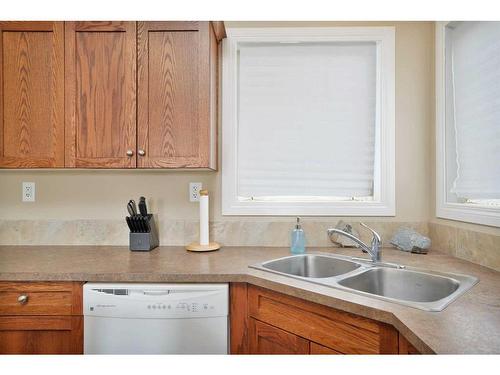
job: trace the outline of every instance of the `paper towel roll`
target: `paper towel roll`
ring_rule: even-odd
[[[199,204],[200,212],[200,245],[209,245],[209,198],[207,189],[200,192],[200,206]]]

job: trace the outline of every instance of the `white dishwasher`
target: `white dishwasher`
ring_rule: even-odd
[[[186,284],[86,283],[83,289],[84,317],[84,354],[228,354],[228,284]]]

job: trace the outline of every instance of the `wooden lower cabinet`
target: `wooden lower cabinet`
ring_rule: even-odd
[[[249,324],[250,352],[253,354],[309,354],[309,341],[303,338],[252,318],[249,318]]]
[[[49,317],[41,316],[31,316],[27,317],[17,316],[12,316],[8,317],[0,317],[0,354],[83,354],[83,318],[70,316],[53,316]]]
[[[348,313],[269,290],[244,283],[231,284],[231,353],[236,354],[399,354],[399,332],[390,325]]]
[[[311,354],[315,355],[324,354],[341,354],[333,349],[308,340],[296,335],[250,317],[249,320],[249,346],[251,354]]]
[[[0,282],[0,354],[83,354],[83,349],[82,283],[76,282]]]
[[[391,326],[386,324],[245,283],[231,283],[230,288],[230,354],[419,354],[416,348],[410,343]],[[82,282],[0,282],[0,354],[83,354]]]
[[[408,342],[408,341],[405,337],[400,334],[399,337],[399,354],[406,354],[408,355],[421,354],[412,344]]]
[[[312,342],[310,344],[310,350],[309,354],[317,355],[336,354],[342,354],[332,349],[322,345]]]

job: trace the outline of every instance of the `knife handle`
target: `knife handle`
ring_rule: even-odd
[[[137,209],[136,204],[134,200],[130,200],[127,205],[127,209],[131,217],[132,216],[137,215]]]
[[[145,197],[142,197],[141,195],[139,202],[139,211],[142,216],[146,217],[148,214],[147,210],[146,201]]]
[[[133,227],[131,222],[131,218],[127,216],[126,217],[126,221],[129,228],[130,232],[134,232]]]

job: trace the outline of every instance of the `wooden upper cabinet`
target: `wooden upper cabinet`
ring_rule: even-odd
[[[0,22],[0,168],[43,168],[64,167],[64,22]]]
[[[0,22],[0,168],[42,168],[47,167],[86,168],[217,168],[217,101],[218,43],[225,35],[223,22],[183,22],[179,21],[157,22],[78,22]]]
[[[132,168],[136,166],[136,22],[65,22],[65,55],[66,61],[65,70],[66,124],[66,167],[91,168]]]
[[[217,72],[218,40],[212,22],[138,22],[138,168],[205,168],[216,169],[217,83]]]

